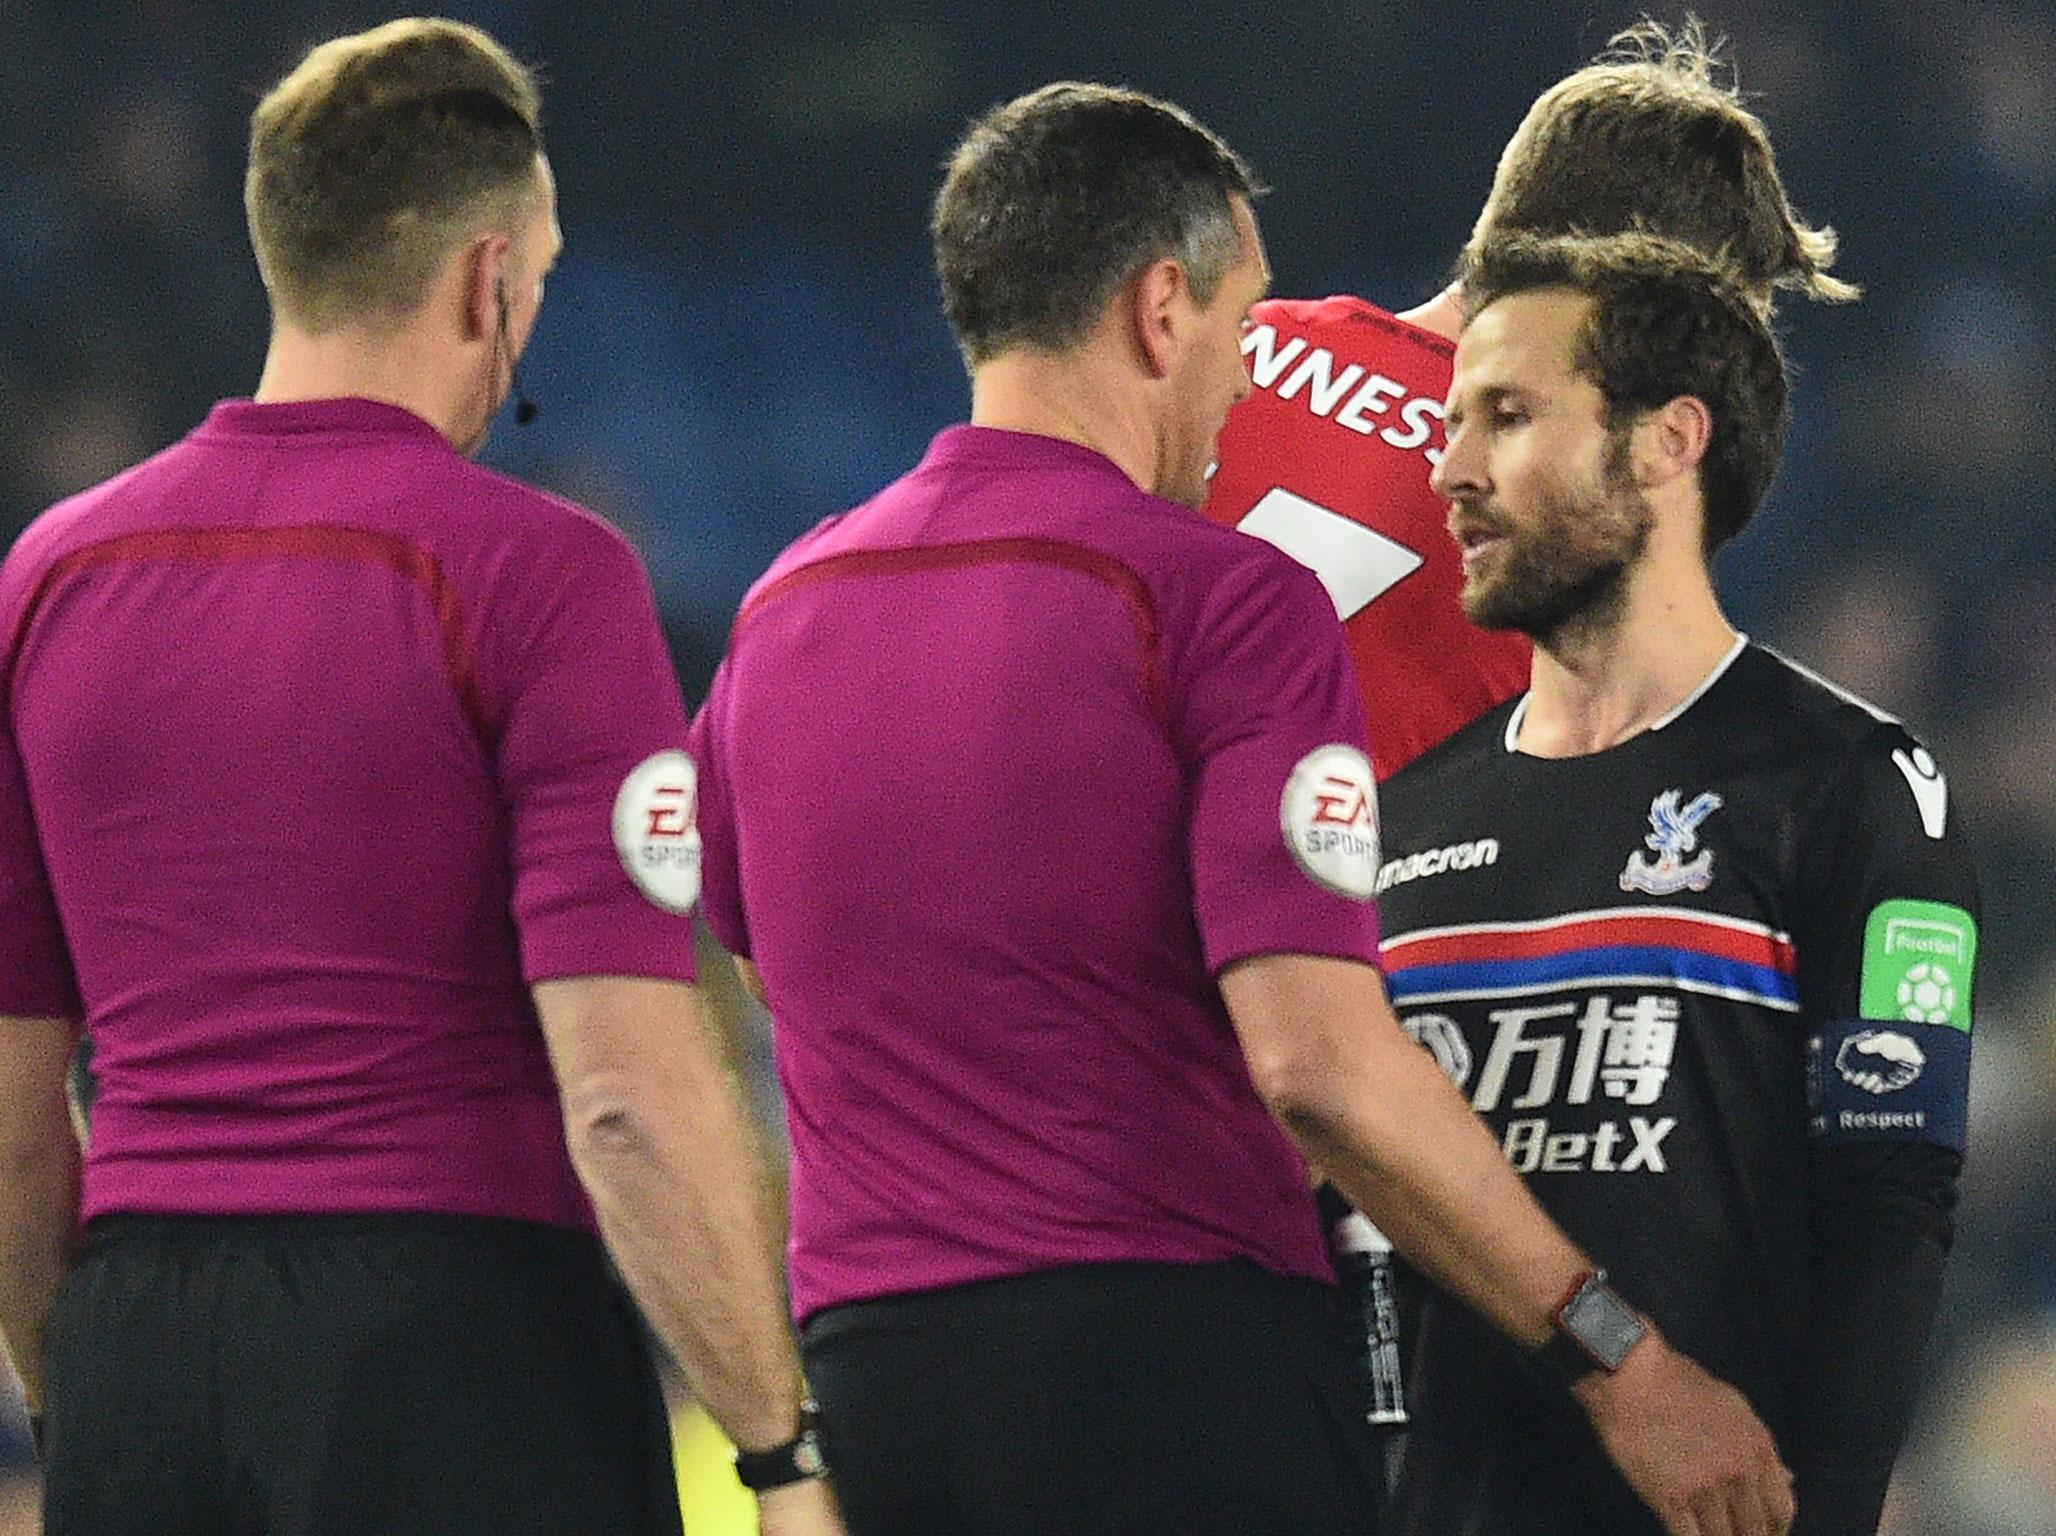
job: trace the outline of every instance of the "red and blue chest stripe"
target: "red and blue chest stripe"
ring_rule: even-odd
[[[1603,984],[1663,985],[1792,1012],[1799,1011],[1797,954],[1789,935],[1744,919],[1669,908],[1628,908],[1566,914],[1534,921],[1468,924],[1417,930],[1388,937],[1382,949],[1391,995],[1398,1005],[1491,998]]]

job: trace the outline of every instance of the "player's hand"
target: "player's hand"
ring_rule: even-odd
[[[1712,1376],[1653,1333],[1635,1346],[1615,1374],[1589,1374],[1573,1388],[1609,1457],[1661,1521],[1668,1536],[1785,1536],[1794,1518],[1793,1480],[1768,1432],[1738,1391]]]
[[[761,1536],[846,1536],[846,1529],[827,1479],[817,1477],[786,1485],[757,1495]]]

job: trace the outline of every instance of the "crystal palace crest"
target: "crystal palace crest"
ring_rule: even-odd
[[[1685,890],[1703,891],[1712,883],[1713,850],[1699,849],[1698,827],[1725,802],[1718,793],[1705,792],[1681,807],[1682,791],[1668,789],[1654,798],[1650,813],[1652,832],[1643,839],[1654,859],[1639,851],[1631,853],[1619,878],[1620,889],[1662,896]]]

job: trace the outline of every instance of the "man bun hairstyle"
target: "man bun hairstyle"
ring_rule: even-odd
[[[1497,301],[1527,292],[1564,288],[1589,296],[1593,308],[1577,344],[1576,366],[1605,397],[1607,430],[1622,434],[1646,414],[1684,395],[1701,399],[1713,419],[1710,440],[1699,469],[1704,505],[1703,549],[1709,557],[1737,534],[1760,505],[1779,463],[1788,421],[1788,380],[1782,351],[1763,311],[1732,270],[1686,243],[1640,233],[1602,237],[1507,236],[1488,242],[1470,255],[1462,274],[1466,315],[1473,318]]]
[[[1640,229],[1689,244],[1729,265],[1758,306],[1768,309],[1778,289],[1832,302],[1853,301],[1861,290],[1828,274],[1839,246],[1833,228],[1804,223],[1789,201],[1764,122],[1744,105],[1731,62],[1720,57],[1726,39],[1710,39],[1703,23],[1690,14],[1677,29],[1647,18],[1615,35],[1604,53],[1539,96],[1507,145],[1465,254],[1502,235],[1612,235]]]
[[[1207,304],[1241,253],[1230,198],[1255,196],[1260,190],[1247,164],[1224,143],[1179,107],[1136,91],[1089,83],[1056,82],[998,107],[974,123],[952,156],[934,207],[932,229],[944,308],[969,367],[1023,345],[1057,353],[1082,342],[1123,284],[1151,262],[1174,257],[1183,263],[1197,301]]]

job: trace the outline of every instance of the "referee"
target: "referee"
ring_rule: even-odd
[[[763,1485],[767,1533],[841,1530],[807,1438],[755,1148],[691,989],[690,917],[700,877],[684,710],[639,561],[598,519],[469,463],[509,387],[560,244],[534,78],[481,31],[413,19],[322,44],[261,102],[253,118],[246,203],[275,326],[255,400],[223,402],[184,442],[40,517],[0,567],[0,1330],[45,1428],[48,1536],[677,1535],[665,1408],[613,1261]],[[64,1104],[64,1067],[82,1027],[93,1035],[99,1091],[83,1178]]]
[[[879,1536],[1076,1532],[1329,1535],[1370,1530],[1376,1480],[1302,1148],[1408,1253],[1525,1346],[1542,1347],[1589,1264],[1540,1212],[1448,1081],[1396,1026],[1376,972],[1377,815],[1360,705],[1334,608],[1314,576],[1275,549],[1199,516],[1216,434],[1249,385],[1239,334],[1268,277],[1245,164],[1178,108],[1129,91],[1059,83],[997,109],[975,125],[952,161],[934,216],[944,300],[972,375],[972,423],[945,430],[911,474],[789,549],[750,594],[695,734],[709,922],[767,994],[793,1133],[791,1285],[850,1529]],[[1654,1339],[1581,1401],[1635,1485],[1680,1513],[1676,1531],[1780,1531],[1790,1508],[1770,1439],[1735,1394]]]

